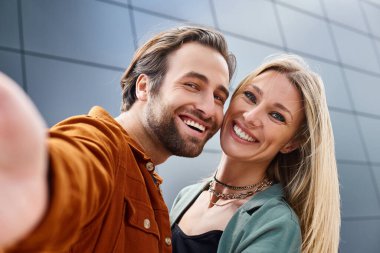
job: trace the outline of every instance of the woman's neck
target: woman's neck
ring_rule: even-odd
[[[251,162],[243,162],[236,160],[231,159],[224,155],[223,155],[217,171],[216,178],[220,181],[228,185],[241,186],[251,185],[260,182],[264,178],[266,174],[266,170],[268,166],[267,164],[263,164]]]

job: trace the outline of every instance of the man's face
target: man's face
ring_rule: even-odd
[[[215,50],[194,42],[185,44],[168,56],[167,62],[168,70],[159,89],[158,94],[150,94],[147,105],[144,125],[153,140],[157,141],[158,145],[162,145],[170,154],[179,156],[194,157],[200,154],[207,140],[211,138],[219,129],[221,125],[223,117],[223,107],[228,95],[229,74],[227,64],[224,58]]]

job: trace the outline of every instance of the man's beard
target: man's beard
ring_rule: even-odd
[[[215,123],[212,125],[212,129],[206,138],[201,140],[195,137],[189,136],[185,138],[180,134],[179,130],[176,125],[173,113],[168,107],[162,104],[159,97],[155,97],[151,103],[150,101],[147,107],[146,121],[148,129],[153,138],[155,138],[161,143],[163,147],[167,150],[173,155],[187,157],[195,157],[199,155],[202,151],[206,141],[210,139],[217,130],[217,127]],[[198,115],[194,113],[194,112],[190,114]],[[159,108],[159,111],[155,110]]]

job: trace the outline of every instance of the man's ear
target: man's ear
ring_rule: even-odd
[[[149,77],[144,74],[140,74],[137,79],[136,82],[136,98],[137,96],[138,100],[145,101],[147,100],[148,94],[148,87]]]
[[[285,154],[289,153],[297,149],[300,145],[300,141],[296,140],[292,140],[290,141],[286,144],[284,146],[281,150],[280,148],[280,153]]]

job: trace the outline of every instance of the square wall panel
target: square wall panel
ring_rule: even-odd
[[[121,72],[83,65],[64,62],[31,56],[27,56],[26,59],[28,90],[29,95],[35,103],[49,125],[50,126],[70,116],[81,114],[86,114],[92,106],[97,105],[101,106],[107,110],[112,116],[116,116],[120,113],[121,99],[121,90],[119,81],[122,74]]]
[[[18,9],[18,1],[12,0],[14,1],[0,1],[0,46],[18,49],[20,48],[19,32]]]
[[[367,29],[365,24],[365,20],[361,11],[360,4],[358,0],[322,0],[327,13],[329,19],[351,27],[362,31],[367,32]]]
[[[358,165],[342,163],[338,164],[339,169],[340,191],[341,195],[342,209],[342,218],[355,217],[380,216],[380,201],[377,197],[376,193],[376,189],[372,182],[373,182],[371,172],[370,173],[371,168],[367,165]]]
[[[301,9],[306,11],[323,17],[324,16],[322,7],[320,1],[321,0],[275,0],[276,2],[281,3],[292,6],[298,9]]]
[[[217,168],[221,157],[221,152],[211,153],[203,151],[200,156],[193,158],[176,157],[174,156],[170,157],[167,161],[162,164],[158,166],[158,172],[160,176],[164,179],[163,183],[161,187],[163,192],[164,199],[169,209],[171,208],[175,198],[181,189],[191,184],[199,183],[204,179],[209,177],[213,175]]]
[[[137,38],[138,46],[143,44],[152,37],[158,33],[165,30],[185,24],[186,23],[176,21],[162,17],[157,16],[134,10],[133,14],[135,22]]]
[[[380,219],[370,219],[366,220],[343,220],[341,230],[340,251],[338,252],[345,253],[357,253],[361,252],[370,253],[378,253],[380,248]]]
[[[251,38],[277,45],[282,47],[283,43],[277,21],[273,3],[269,1],[261,0],[257,0],[253,1],[249,0],[241,0],[232,2],[229,0],[214,0],[214,5],[216,10],[217,22],[221,30],[230,32]]]
[[[369,158],[372,163],[380,163],[380,117],[378,118],[371,118],[360,116],[358,116],[363,135],[366,147],[369,154]]]
[[[352,70],[345,69],[347,80],[352,96],[354,106],[356,111],[368,113],[380,116],[380,111],[378,106],[373,106],[378,103],[379,99],[380,89],[380,77],[378,76],[370,75],[360,72]]]
[[[29,51],[75,59],[113,66],[126,67],[128,64],[134,51],[134,46],[128,9],[116,5],[98,1],[79,1],[73,0],[59,1],[35,0],[33,1],[23,1],[23,17],[25,49]]]
[[[343,63],[352,66],[362,69],[378,73],[380,73],[380,67],[379,62],[376,56],[376,52],[374,46],[369,37],[332,24],[331,24],[340,57]]]
[[[232,36],[226,35],[226,37],[230,51],[236,56],[237,65],[231,86],[233,89],[239,84],[241,80],[258,67],[259,67],[268,56],[282,53],[279,49],[252,42],[238,38]],[[230,94],[232,95],[233,90]]]
[[[107,1],[118,3],[124,4],[128,4],[128,0],[109,0]]]
[[[337,59],[333,44],[333,42],[328,29],[327,23],[322,19],[311,16],[289,8],[278,5],[278,10],[282,28],[283,27],[286,44],[289,49],[298,51],[335,61]]]
[[[334,135],[335,143],[336,156],[338,160],[347,160],[351,161],[353,160],[358,161],[362,161],[366,162],[366,158],[363,145],[355,118],[355,115],[334,111],[330,111],[330,115],[332,123]]]
[[[380,40],[376,40],[378,39],[374,40],[375,41],[376,49],[378,57],[380,57]]]
[[[0,50],[0,71],[11,77],[16,82],[21,86],[23,86],[22,77],[22,76],[21,55],[18,53],[7,51]]]
[[[377,184],[377,189],[380,189],[380,168],[379,164],[378,166],[373,166],[375,165],[371,166],[373,171],[375,175],[375,180]]]
[[[133,0],[132,2],[133,6],[145,9],[152,12],[159,13],[180,19],[200,24],[211,26],[215,26],[213,18],[211,6],[210,1],[198,0],[187,1],[183,0],[166,0],[163,4],[163,1],[159,0]]]
[[[313,71],[320,75],[324,83],[328,106],[335,107],[349,110],[353,110],[352,109],[347,89],[341,67],[337,65],[332,64],[320,61],[306,57],[304,58],[307,62]]]
[[[374,4],[375,7],[379,7],[380,9],[380,0],[364,0],[364,1]]]
[[[380,6],[378,7],[376,7],[371,4],[365,3],[367,2],[362,2],[363,9],[369,24],[370,30],[371,33],[375,36],[380,37],[380,31],[379,27],[380,21]]]

